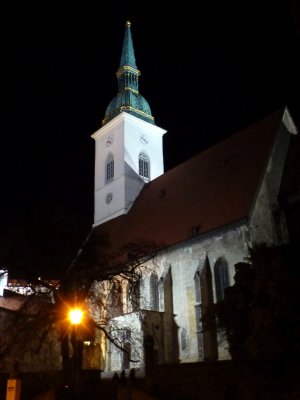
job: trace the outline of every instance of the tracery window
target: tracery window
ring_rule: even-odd
[[[216,297],[217,301],[220,301],[224,299],[224,293],[225,289],[229,286],[229,275],[227,262],[223,258],[219,258],[216,262],[214,268],[215,281],[216,291]]]

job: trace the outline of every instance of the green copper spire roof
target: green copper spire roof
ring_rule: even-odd
[[[131,26],[130,22],[126,22],[125,29],[125,34],[123,44],[120,66],[116,74],[118,81],[118,93],[109,104],[106,110],[104,119],[101,124],[104,125],[122,112],[126,112],[150,123],[154,125],[154,119],[151,114],[151,110],[147,101],[139,94],[138,85],[138,80],[140,72],[137,68],[135,58],[131,32],[130,26]]]
[[[131,23],[127,20],[125,27],[125,34],[123,42],[122,54],[121,56],[120,67],[129,66],[135,69],[137,69],[134,52],[133,44],[132,40],[131,29],[130,30]]]

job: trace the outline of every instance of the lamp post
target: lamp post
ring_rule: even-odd
[[[80,366],[81,362],[81,359],[79,359],[78,336],[78,327],[82,322],[84,314],[81,308],[76,307],[69,310],[69,315],[68,313],[69,320],[72,326],[71,338],[73,347],[72,368],[72,386],[73,398],[76,400],[78,399],[79,375]]]

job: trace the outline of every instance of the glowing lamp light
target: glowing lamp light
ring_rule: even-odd
[[[79,308],[75,308],[69,311],[69,319],[71,323],[71,324],[76,325],[80,324],[83,318],[83,311]]]

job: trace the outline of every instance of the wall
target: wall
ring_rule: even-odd
[[[165,252],[147,264],[147,268],[144,275],[142,299],[143,298],[143,307],[150,309],[149,292],[149,282],[151,271],[155,270],[159,279],[164,278],[171,268],[173,287],[173,313],[178,332],[179,354],[179,359],[183,362],[193,362],[205,359],[203,354],[199,354],[195,308],[196,303],[195,286],[194,278],[197,271],[201,272],[206,260],[208,261],[212,276],[212,283],[213,299],[216,303],[216,291],[213,268],[217,260],[221,257],[228,262],[230,285],[234,282],[233,278],[235,273],[234,265],[238,262],[243,260],[248,254],[248,229],[246,225],[241,225],[226,231],[202,238],[196,238],[192,241],[184,243],[176,248]],[[226,349],[226,342],[219,343],[219,359],[227,359],[229,355]],[[183,349],[181,341],[181,332],[185,329],[187,342]],[[164,308],[161,303],[159,312],[165,312]],[[162,353],[164,349],[159,349]]]
[[[281,123],[269,161],[257,196],[257,200],[253,208],[250,223],[250,231],[252,242],[255,243],[279,244],[278,239],[277,230],[281,228],[276,223],[274,216],[278,208],[278,196],[287,155],[290,139],[290,134],[283,123]],[[280,237],[286,237],[285,232],[281,232]]]

